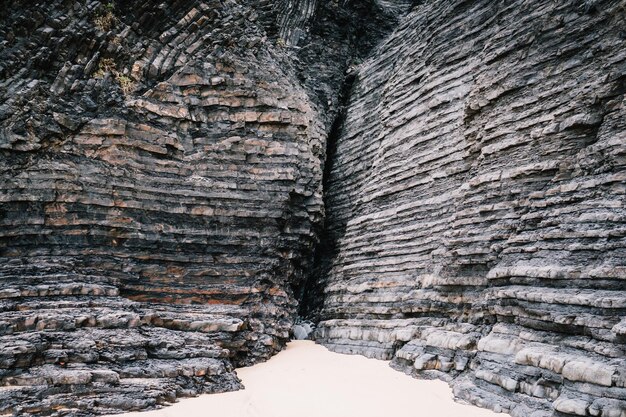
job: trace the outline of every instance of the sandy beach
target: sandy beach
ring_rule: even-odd
[[[287,349],[266,362],[247,368],[241,368],[236,371],[247,389],[234,392],[202,396],[195,398],[184,399],[169,407],[154,411],[120,414],[125,417],[344,417],[381,417],[385,416],[438,417],[506,417],[506,414],[498,414],[491,411],[454,402],[451,390],[445,382],[414,379],[390,368],[388,362],[371,359],[356,355],[343,355],[331,352],[324,347],[309,341],[293,341],[288,344]]]

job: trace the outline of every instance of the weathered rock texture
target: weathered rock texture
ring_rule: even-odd
[[[185,395],[239,388],[232,365],[250,364],[279,350],[287,339],[295,304],[292,288],[299,286],[321,215],[321,156],[323,128],[309,99],[293,74],[282,71],[266,45],[256,11],[233,2],[185,2],[160,5],[156,2],[109,7],[100,3],[47,2],[15,8],[4,25],[2,130],[0,134],[2,195],[0,340],[2,359],[0,367],[2,410],[21,415],[35,414],[76,415],[146,408]]]
[[[120,2],[9,1],[0,21],[0,414],[79,416],[155,407],[184,395],[238,389],[233,366],[251,364],[279,351],[287,339],[300,301],[300,311],[321,318],[317,339],[336,350],[390,359],[398,369],[417,375],[450,379],[459,398],[514,414],[624,416],[626,412],[626,231],[625,227],[626,157],[626,13],[624,1],[431,1],[413,5],[413,1],[211,0]]]
[[[327,133],[337,112],[343,75],[356,57],[364,55],[407,8],[407,2],[347,2],[197,0],[129,2],[15,1],[3,5],[0,21],[0,353],[0,412],[18,415],[88,415],[154,407],[182,396],[240,388],[232,366],[252,364],[280,350],[288,338],[323,217],[322,180]]]
[[[334,350],[393,360],[394,367],[414,375],[449,379],[458,398],[516,416],[578,415],[583,416],[626,416],[626,71],[626,4],[622,1],[454,1],[422,2],[359,68],[337,145],[326,193],[328,222],[326,277],[318,340]]]

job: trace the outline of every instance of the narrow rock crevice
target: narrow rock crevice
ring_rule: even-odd
[[[319,323],[324,300],[325,279],[330,269],[330,260],[336,251],[335,246],[341,235],[342,228],[331,230],[324,224],[318,233],[319,241],[314,250],[313,267],[307,278],[303,289],[299,297],[299,316]],[[326,154],[324,165],[322,182],[324,191],[328,186],[337,149],[337,142],[341,135],[341,131],[346,115],[347,108],[356,77],[353,69],[349,69],[350,73],[346,75],[345,79],[338,97],[338,111],[326,140]],[[328,200],[324,197],[324,210],[326,214],[332,209]]]
[[[459,399],[516,416],[624,417],[626,406],[626,316],[625,149],[626,10],[623,0],[509,2],[502,0],[451,1],[184,0],[169,2],[149,0],[136,5],[119,1],[17,1],[0,18],[0,413],[24,416],[87,416],[157,408],[181,397],[241,388],[233,368],[265,360],[285,347],[298,315],[317,322],[316,340],[333,350],[390,360],[393,367],[416,377],[445,379]]]

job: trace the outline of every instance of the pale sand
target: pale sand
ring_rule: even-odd
[[[387,362],[356,355],[344,355],[331,352],[325,348],[310,341],[294,341],[289,343],[286,349],[266,362],[247,368],[237,369],[237,373],[247,389],[223,394],[203,395],[196,398],[183,399],[171,406],[160,410],[121,414],[125,417],[384,417],[388,416],[399,417],[507,417],[488,410],[454,402],[451,390],[445,382],[434,380],[418,380],[390,368]]]

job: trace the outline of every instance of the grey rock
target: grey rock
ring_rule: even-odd
[[[156,408],[179,397],[242,388],[232,368],[265,360],[283,348],[289,337],[314,338],[332,350],[387,360],[396,369],[417,377],[445,379],[460,400],[519,416],[579,415],[624,417],[626,394],[626,241],[624,201],[626,179],[623,0],[508,3],[488,0],[323,2],[315,0],[168,2],[75,2],[70,9],[62,0],[15,2],[0,18],[0,386],[0,414],[86,416]]]
[[[135,5],[121,1],[72,3],[56,0],[17,2],[0,15],[0,286],[0,414],[70,416],[100,415],[158,407],[180,397],[242,388],[232,368],[265,360],[285,347],[298,309],[297,295],[302,293],[323,221],[322,179],[327,137],[340,109],[340,93],[348,66],[375,46],[407,10],[407,2],[392,4],[279,0],[162,2],[149,0]],[[306,338],[311,323],[301,323]]]
[[[295,339],[300,340],[304,340],[308,338],[309,333],[303,326],[299,325],[295,325],[292,329],[293,334]]]
[[[313,313],[320,321],[315,340],[338,352],[392,359],[392,366],[413,376],[448,380],[458,398],[514,416],[589,415],[619,414],[626,394],[620,369],[626,369],[626,340],[623,336],[626,295],[624,205],[626,109],[623,84],[625,39],[621,30],[609,23],[624,10],[619,1],[596,2],[587,8],[574,1],[513,3],[486,1],[419,2],[371,56],[354,68],[354,83],[333,151],[326,187],[326,238],[316,279],[317,294],[309,295]],[[607,399],[618,402],[603,410],[595,403]]]

